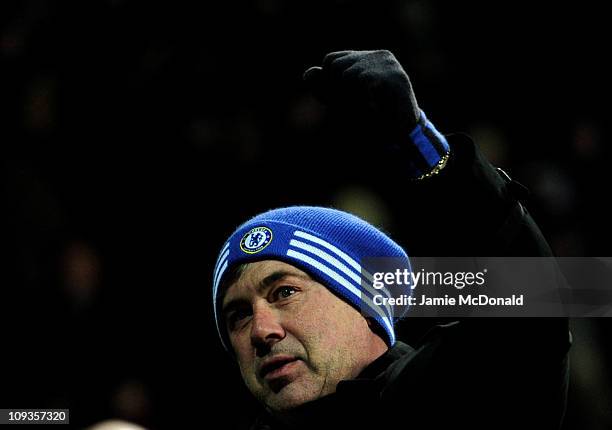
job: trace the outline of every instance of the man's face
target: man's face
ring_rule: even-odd
[[[281,412],[334,392],[339,381],[356,377],[367,365],[388,349],[382,339],[371,331],[366,320],[358,311],[332,293],[325,287],[294,266],[278,261],[268,260],[248,264],[237,281],[230,285],[223,300],[223,313],[232,347],[236,355],[243,379],[252,393],[272,411]]]

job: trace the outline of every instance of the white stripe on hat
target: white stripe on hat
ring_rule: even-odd
[[[317,237],[302,231],[298,230],[294,232],[294,235],[308,240],[323,246],[327,248],[335,253],[343,259],[356,270],[360,272],[361,271],[361,267],[355,260],[345,253],[333,245]]]
[[[219,253],[218,257],[215,264],[214,277],[215,279],[218,271],[223,259],[224,259],[229,251],[229,247],[230,243],[228,240]]]
[[[379,306],[377,306],[365,295],[362,297],[361,291],[353,285],[345,278],[327,266],[309,256],[294,250],[290,249],[287,252],[287,256],[289,256],[304,262],[310,265],[330,277],[352,294],[361,302],[365,303],[369,308],[380,316],[389,333],[393,333],[392,323],[390,325],[390,318],[382,312]],[[394,343],[394,335],[390,334],[392,338],[392,343]]]
[[[366,280],[362,280],[361,277],[334,257],[322,250],[313,246],[297,240],[293,239],[289,242],[289,246],[296,247],[309,252],[315,255],[342,272],[349,277],[358,285],[362,285],[372,296],[380,294],[390,298],[389,292],[384,288],[377,291]],[[385,305],[388,315],[394,315],[389,304],[385,301]]]
[[[220,259],[221,260],[224,253],[229,247],[230,246],[230,242],[229,241],[225,243],[225,244],[221,250],[219,254],[219,256],[215,265],[216,266],[220,265],[219,264]]]
[[[360,264],[347,254],[339,249],[337,247],[326,241],[310,234],[299,230],[294,231],[295,236],[305,239],[320,245],[330,250],[340,257],[348,264],[353,267],[356,271],[360,273],[371,283],[373,279],[370,273],[364,269],[363,271]]]
[[[345,265],[334,257],[318,248],[300,241],[293,239],[289,242],[289,246],[293,246],[307,251],[318,256],[338,269],[350,277],[357,283],[361,282],[360,276],[350,269]]]
[[[216,265],[215,271],[214,274],[214,279],[217,279],[220,268],[223,263],[227,258],[229,254],[230,250],[228,249],[223,253],[221,254]]]
[[[219,282],[223,274],[227,268],[228,266],[228,262],[227,258],[226,258],[223,263],[215,279],[214,278],[213,291],[213,301],[216,302],[216,298],[219,285]]]
[[[227,346],[223,340],[223,336],[221,335],[222,331],[219,322],[219,317],[217,311],[216,297],[220,279],[227,268],[228,264],[227,258],[225,258],[224,262],[221,267],[213,285],[213,303],[214,317],[217,329],[221,339],[221,341],[224,347],[229,350]],[[229,254],[229,249],[228,252]]]
[[[230,248],[230,241],[228,240],[224,245],[220,252],[216,262],[213,277],[213,301],[216,296],[216,286],[218,282],[219,274],[220,269],[225,261],[226,261],[230,251],[229,246]]]

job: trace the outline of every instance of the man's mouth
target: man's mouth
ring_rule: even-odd
[[[293,366],[291,363],[296,363],[299,359],[294,356],[283,355],[279,355],[270,358],[264,361],[260,367],[259,374],[261,378],[268,380],[277,378],[285,375]]]

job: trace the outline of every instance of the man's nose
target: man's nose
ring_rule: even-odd
[[[282,325],[278,312],[265,303],[254,307],[251,328],[251,342],[254,347],[259,348],[268,348],[285,337],[285,331]]]

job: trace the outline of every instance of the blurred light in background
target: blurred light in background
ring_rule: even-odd
[[[494,125],[487,123],[480,123],[471,125],[468,133],[478,145],[484,154],[493,165],[507,169],[509,161],[509,154],[510,150],[508,146],[507,139],[502,130]]]
[[[62,260],[62,274],[63,284],[67,293],[73,304],[78,310],[83,310],[92,305],[100,283],[100,276],[101,266],[99,257],[93,247],[82,241],[74,241],[67,246],[64,252]]]
[[[355,186],[349,186],[338,191],[332,201],[335,208],[349,212],[358,216],[376,226],[386,231],[391,230],[392,218],[389,209],[382,199],[374,193],[364,188]]]
[[[145,428],[125,421],[117,420],[108,420],[99,423],[87,428],[86,430],[145,430]]]
[[[111,406],[116,415],[132,421],[142,422],[151,416],[151,406],[147,388],[141,381],[133,380],[123,382],[111,397]]]

